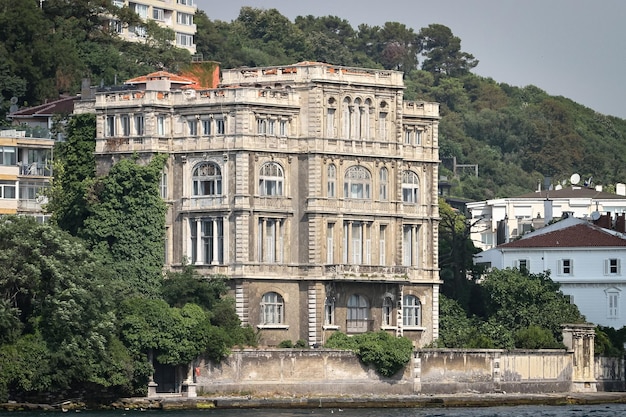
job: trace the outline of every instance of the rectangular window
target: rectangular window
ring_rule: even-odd
[[[224,135],[225,133],[225,123],[224,119],[217,119],[215,120],[216,126],[216,131],[218,135]]]
[[[572,275],[573,273],[573,260],[569,259],[561,259],[559,263],[559,275]]]
[[[160,194],[163,199],[167,199],[168,193],[167,182],[168,184],[168,177],[166,172],[162,172],[160,182]]]
[[[412,257],[413,247],[412,230],[412,226],[406,224],[403,228],[403,266],[412,266],[413,255]]]
[[[331,297],[327,297],[325,303],[324,325],[334,325],[335,321],[335,307],[333,299]]]
[[[198,125],[197,120],[193,119],[191,119],[189,120],[188,121],[189,135],[192,136],[197,136],[198,134]]]
[[[259,258],[261,262],[270,263],[283,263],[283,248],[282,225],[281,220],[275,219],[261,218],[263,219],[259,219]]]
[[[164,136],[165,134],[165,117],[163,116],[157,116],[157,135],[160,136]]]
[[[528,271],[529,269],[529,260],[527,259],[520,259],[515,262],[515,267],[519,269],[520,270],[524,270]]]
[[[16,147],[6,146],[2,146],[0,149],[0,165],[9,166],[14,166],[17,164],[16,157]]]
[[[177,23],[183,25],[192,25],[193,23],[193,15],[186,13],[177,12]]]
[[[274,135],[275,133],[275,121],[273,120],[268,120],[267,127],[267,134],[270,135]]]
[[[202,134],[205,136],[207,136],[211,135],[211,120],[209,119],[204,119],[206,120],[202,120]]]
[[[111,31],[117,33],[122,33],[123,30],[121,21],[115,19],[111,19],[113,20],[110,20],[109,25]]]
[[[404,144],[409,145],[411,144],[412,131],[408,129],[405,129],[404,134]]]
[[[257,133],[262,135],[267,133],[267,120],[265,119],[257,119]]]
[[[120,119],[122,131],[122,136],[126,136],[124,137],[130,136],[130,117],[127,115],[123,115]]]
[[[16,187],[15,182],[9,181],[0,181],[0,198],[5,199],[16,199]]]
[[[208,264],[223,264],[224,260],[224,249],[223,218],[211,218],[209,219],[190,219],[191,245],[191,257],[193,263]],[[200,236],[197,235],[199,230]]]
[[[287,131],[288,122],[284,120],[281,120],[279,123],[279,136],[285,137],[287,135],[288,129]]]
[[[605,267],[605,272],[604,270],[605,275],[621,275],[620,260],[616,258],[612,258],[610,259],[606,259],[604,269]]]
[[[327,111],[327,117],[326,128],[327,126],[326,133],[327,137],[331,138],[335,137],[335,116],[336,110],[333,108],[328,108]]]
[[[138,136],[143,136],[144,134],[145,125],[144,120],[144,116],[142,115],[136,115],[135,118],[135,134]]]
[[[153,8],[153,19],[159,21],[164,21],[164,10],[159,8]]]
[[[326,256],[326,263],[329,264],[333,264],[334,262],[334,223],[328,223],[327,226],[327,231],[326,235],[327,239]]]
[[[384,266],[386,265],[386,232],[387,226],[385,225],[380,225],[379,234],[379,265]]]
[[[105,133],[107,137],[115,137],[116,135],[116,123],[115,116],[106,116],[106,131]]]
[[[607,304],[608,310],[607,314],[608,318],[618,318],[619,316],[619,295],[618,293],[610,292],[611,293],[607,293]]]
[[[138,14],[140,18],[145,19],[147,19],[148,15],[148,6],[146,5],[138,4],[134,3],[130,3],[129,6],[134,12]]]
[[[124,7],[125,3],[124,0],[113,0],[113,5],[117,7]]]
[[[193,46],[193,36],[188,34],[177,32],[176,35],[176,44],[179,46]]]
[[[19,191],[19,199],[24,200],[37,200],[38,197],[43,196],[44,191],[44,187],[38,184],[34,184],[25,182],[20,182]]]
[[[415,133],[415,145],[421,145],[422,137],[422,131],[418,130],[416,130]]]
[[[194,0],[176,0],[177,4],[187,5],[189,6],[193,6],[194,4]]]
[[[383,112],[379,113],[379,136],[381,141],[387,141],[387,112]]]

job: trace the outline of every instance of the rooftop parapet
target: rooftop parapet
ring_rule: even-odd
[[[257,83],[261,84],[276,83],[294,83],[318,81],[371,85],[377,85],[398,88],[404,88],[402,73],[397,71],[338,66],[316,62],[304,62],[292,65],[267,67],[241,68],[222,70],[221,86],[236,85],[247,85]]]
[[[403,116],[406,117],[414,116],[415,117],[439,117],[439,103],[434,102],[414,101],[403,101]]]

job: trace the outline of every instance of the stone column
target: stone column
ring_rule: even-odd
[[[587,323],[583,324],[566,324],[562,325],[563,343],[572,354],[572,392],[596,392],[597,390],[594,372],[594,353],[595,325]]]

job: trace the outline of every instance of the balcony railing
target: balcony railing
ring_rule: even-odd
[[[352,334],[365,333],[373,330],[373,320],[367,319],[346,319],[346,331],[348,334]]]
[[[410,268],[405,266],[391,266],[369,265],[356,265],[341,264],[337,265],[325,265],[324,275],[334,275],[335,279],[352,280],[359,280],[376,281],[380,280],[387,281],[406,281],[410,280]]]

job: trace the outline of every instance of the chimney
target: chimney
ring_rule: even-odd
[[[615,226],[615,230],[621,233],[626,233],[626,213],[619,213],[617,214],[616,215]]]
[[[548,199],[544,200],[544,226],[549,224],[553,219],[553,207],[552,200]]]

